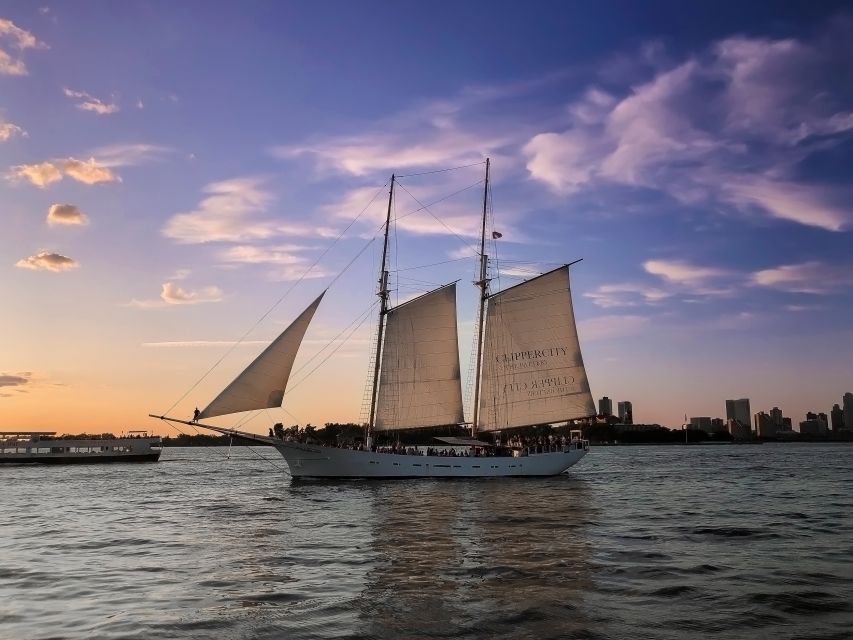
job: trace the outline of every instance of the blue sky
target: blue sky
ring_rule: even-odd
[[[0,393],[2,427],[145,425],[144,415],[175,402],[282,295],[285,300],[177,408],[185,413],[204,403],[366,245],[366,251],[333,286],[312,326],[302,357],[306,360],[371,305],[379,242],[365,245],[381,223],[384,197],[380,195],[306,279],[295,282],[387,181],[389,176],[474,164],[458,171],[404,178],[395,205],[399,217],[426,204],[467,189],[429,208],[444,224],[422,211],[399,219],[393,251],[395,300],[451,279],[471,280],[484,157],[492,157],[495,228],[500,230],[501,287],[580,256],[572,287],[593,394],[633,400],[637,419],[679,425],[684,414],[722,416],[725,398],[749,396],[756,411],[778,405],[797,422],[810,410],[827,411],[853,384],[853,195],[849,175],[853,150],[853,13],[841,3],[540,3],[531,8],[514,3],[234,3],[6,3],[0,11],[0,186],[3,204]],[[288,397],[284,419],[319,422],[359,418],[372,319]],[[463,285],[459,297],[463,372],[470,348],[475,289]],[[407,267],[453,260],[424,270]]]

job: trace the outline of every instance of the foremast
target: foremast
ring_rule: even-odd
[[[490,169],[490,159],[486,158],[486,165],[483,204],[481,241],[480,246],[480,273],[479,280],[475,283],[480,289],[476,352],[476,364],[474,397],[473,418],[471,428],[472,437],[476,435],[478,429],[479,413],[480,382],[482,363],[482,347],[484,327],[486,302],[488,298],[488,257],[485,253],[486,229],[487,222]]]
[[[366,436],[371,437],[375,426],[377,398],[381,356],[386,315],[388,310],[388,300],[389,296],[388,283],[387,257],[389,245],[390,222],[393,200],[395,181],[395,175],[392,173],[386,217],[384,239],[379,281],[379,288],[380,308],[378,324],[376,350],[371,395],[370,412]]]

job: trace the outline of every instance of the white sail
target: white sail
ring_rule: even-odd
[[[594,415],[595,411],[579,345],[570,291],[569,268],[565,266],[500,292],[489,298],[485,329],[478,429],[488,431],[555,422]]]
[[[309,324],[325,292],[324,292],[250,364],[198,415],[199,419],[240,412],[281,406],[288,379],[297,353]]]
[[[456,424],[463,422],[463,415],[456,316],[456,287],[453,283],[391,309],[387,312],[374,430],[381,431]]]

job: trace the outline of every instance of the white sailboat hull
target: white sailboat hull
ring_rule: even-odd
[[[537,477],[558,475],[577,463],[588,451],[582,446],[570,446],[564,450],[513,457],[509,456],[490,456],[486,457],[402,455],[345,449],[289,442],[275,443],[276,448],[286,460],[292,476],[300,478],[466,478],[489,477]]]

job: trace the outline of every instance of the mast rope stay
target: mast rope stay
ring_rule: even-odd
[[[465,257],[451,259],[433,263],[413,266],[397,269],[398,272],[407,271],[431,267],[465,260],[469,260],[476,256],[463,256]]]
[[[398,186],[402,189],[417,203],[421,206],[421,210],[425,210],[437,221],[443,226],[461,242],[474,251],[477,250],[468,241],[463,238],[454,230],[450,227],[442,220],[431,211],[429,207],[437,203],[433,203],[430,205],[425,205],[407,189],[402,183],[398,182]],[[483,181],[479,181],[477,184],[481,183]],[[477,185],[471,185],[472,187]]]
[[[279,305],[293,290],[317,265],[342,238],[364,213],[382,192],[389,182],[385,182],[377,191],[370,200],[340,233],[276,301],[249,329],[242,334],[202,376],[161,415],[165,415],[169,413],[182,401],[214,370],[221,364],[224,359],[234,351]],[[366,249],[374,241],[373,237],[357,255],[330,283],[327,289],[341,276]]]
[[[358,322],[346,337],[336,345],[334,349],[330,352],[310,371],[304,376],[289,386],[284,395],[285,397],[304,382],[337,352],[355,333],[364,323],[370,317],[371,313],[379,301],[377,300],[364,312],[356,318]],[[309,363],[323,350],[314,355],[314,357],[299,368],[294,374],[298,373],[306,368]],[[355,320],[335,338],[327,344],[327,346],[336,340],[345,331],[355,324]]]
[[[303,364],[290,375],[295,376],[303,371],[346,332],[351,332],[309,372],[293,384],[289,384],[284,394],[284,398],[310,377],[332,357],[355,333],[364,323],[379,301],[374,301],[367,309],[360,314],[346,327],[331,339]],[[269,415],[269,410],[265,408],[246,413],[230,428],[239,429],[265,412]],[[280,408],[299,424],[300,420],[282,405]]]
[[[267,457],[261,455],[253,449],[254,448],[250,446],[246,448],[257,457],[266,462],[275,468],[280,471],[285,471],[285,468],[277,464]],[[160,417],[160,419],[166,422],[174,429],[183,435],[191,436],[185,432],[179,427],[169,418],[165,416]],[[201,448],[210,450],[220,458],[227,461],[229,458],[219,452],[212,451],[212,447],[209,445],[205,445]],[[191,425],[198,435],[202,434],[195,425]]]
[[[474,163],[447,168],[421,172],[408,174],[398,175],[397,178],[403,178],[421,176],[447,172],[460,169],[468,168],[476,166],[485,164],[485,161],[480,161]]]

